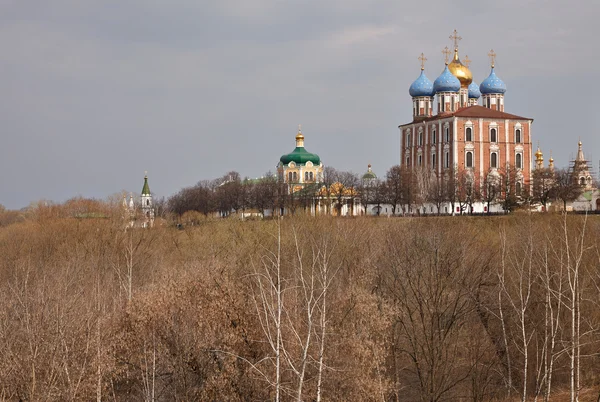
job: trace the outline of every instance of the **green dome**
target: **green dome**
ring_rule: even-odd
[[[320,157],[317,155],[309,152],[303,147],[296,147],[293,152],[282,156],[279,161],[285,165],[290,164],[288,163],[293,162],[299,165],[303,165],[310,161],[315,165],[320,165]]]
[[[364,174],[362,178],[365,179],[377,179],[377,176],[372,171]]]
[[[377,177],[376,175],[372,170],[370,163],[368,166],[368,170],[362,177],[363,180],[366,180],[377,179]]]

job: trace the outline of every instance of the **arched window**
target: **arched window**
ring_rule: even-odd
[[[297,172],[293,172],[293,181],[296,182],[297,180]]]
[[[490,142],[495,143],[497,142],[497,132],[496,128],[492,128],[490,131]]]
[[[492,154],[491,152],[490,163],[490,167],[495,168],[499,167],[498,166],[498,162],[497,160],[498,156],[497,153],[493,152]]]
[[[518,153],[517,152],[515,159],[515,164],[517,168],[521,169],[522,167],[522,154]]]
[[[410,158],[408,155],[406,158],[406,166],[410,166]]]
[[[418,134],[418,146],[422,146],[423,144],[423,134],[424,133],[420,132]]]
[[[433,169],[437,168],[436,167],[436,155],[434,152],[431,156],[431,164]]]
[[[418,166],[421,166],[422,164],[422,155],[418,155]]]
[[[466,153],[466,167],[468,168],[472,168],[473,166],[473,152],[470,152],[470,151]]]
[[[150,205],[150,202],[147,198],[146,203],[146,205]]]
[[[522,142],[521,133],[521,129],[517,129],[515,132],[515,141],[516,143],[520,143]]]
[[[447,150],[444,155],[444,168],[449,168],[449,153]]]
[[[304,180],[307,181],[309,180],[309,172],[305,172],[305,176]]]
[[[580,185],[584,186],[586,184],[585,182],[585,178],[583,177],[581,177],[580,180]]]
[[[467,127],[466,129],[465,136],[465,141],[470,142],[472,142],[472,129],[471,127]]]
[[[314,180],[314,176],[313,172],[310,172],[309,175],[309,180],[312,181]]]
[[[292,172],[288,172],[288,181],[291,182],[293,181],[293,176]]]
[[[411,145],[411,134],[409,133],[407,133],[406,138],[406,147],[410,147]]]
[[[521,193],[522,187],[521,182],[516,182],[515,188],[516,192],[516,195],[520,195]]]
[[[445,142],[449,142],[450,140],[449,132],[449,128],[447,127],[445,127]]]

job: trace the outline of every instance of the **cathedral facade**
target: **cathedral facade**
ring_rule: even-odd
[[[491,68],[489,76],[478,86],[474,81],[467,61],[464,65],[459,58],[458,42],[461,38],[455,32],[450,38],[454,40],[453,59],[449,62],[450,51],[445,47],[445,65],[440,75],[432,83],[425,74],[425,57],[421,53],[421,74],[408,89],[413,105],[413,121],[399,126],[401,137],[401,163],[406,167],[428,171],[440,179],[449,172],[465,171],[473,177],[478,177],[480,183],[499,175],[504,169],[515,169],[518,191],[531,180],[532,148],[531,126],[533,119],[505,112],[505,101],[506,85],[495,73],[495,53],[490,50]]]

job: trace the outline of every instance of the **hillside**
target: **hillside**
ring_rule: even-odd
[[[485,218],[289,218],[263,221],[209,220],[183,230],[165,224],[151,229],[124,229],[121,219],[33,216],[0,229],[0,399],[15,400],[275,400],[311,400],[464,401],[513,400],[570,396],[571,389],[582,389],[581,400],[596,400],[600,386],[600,298],[599,250],[600,222],[597,217],[545,215]]]

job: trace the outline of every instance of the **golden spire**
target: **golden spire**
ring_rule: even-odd
[[[427,57],[426,59],[423,53],[420,53],[422,54],[418,57],[418,61],[419,59],[421,63],[421,69],[423,72],[425,63],[427,61]]]
[[[471,61],[468,57],[468,55],[466,55],[463,62],[466,67],[469,68]]]
[[[295,138],[296,140],[296,147],[303,147],[304,145],[304,137],[301,131],[301,124],[299,124],[298,127],[298,132]]]
[[[549,159],[549,165],[548,167],[553,170],[554,168],[554,160],[552,156],[552,152],[551,155]]]
[[[445,64],[448,65],[449,60],[449,56],[451,52],[448,48],[447,45],[442,51],[445,57]]]
[[[453,40],[454,44],[454,49],[456,53],[458,50],[458,43],[461,39],[462,41],[462,37],[458,36],[457,30],[455,29],[452,34],[449,38]]]
[[[489,58],[490,56],[491,63],[491,67],[494,68],[495,64],[496,53],[495,53],[493,49],[492,48],[488,54]]]

